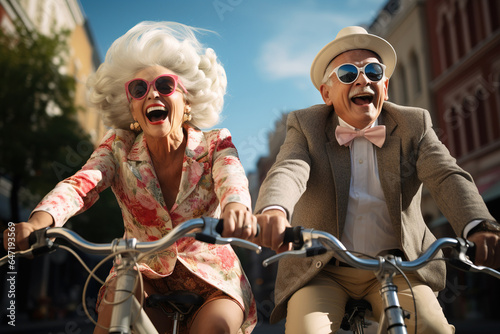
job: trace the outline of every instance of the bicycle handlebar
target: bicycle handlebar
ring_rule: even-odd
[[[87,241],[75,232],[66,228],[60,227],[49,228],[38,230],[32,233],[29,238],[31,248],[27,250],[14,252],[7,255],[0,259],[0,266],[5,265],[12,255],[19,257],[29,257],[53,251],[59,246],[50,239],[56,238],[60,238],[65,240],[80,250],[89,254],[104,255],[108,255],[123,249],[131,249],[143,252],[168,248],[176,241],[181,238],[191,236],[200,241],[215,244],[228,244],[249,249],[259,253],[261,252],[261,247],[249,241],[237,238],[224,238],[220,235],[223,229],[223,220],[210,217],[203,217],[189,220],[178,225],[174,228],[166,235],[158,240],[149,242],[138,242],[136,238],[126,239],[116,239],[110,243],[95,243]],[[202,231],[191,234],[189,233],[197,229]]]
[[[433,242],[426,251],[413,261],[404,261],[398,257],[390,256],[382,257],[380,256],[376,259],[369,259],[357,257],[347,250],[343,244],[335,237],[329,233],[312,229],[305,229],[301,227],[294,227],[285,229],[285,234],[284,243],[291,242],[294,246],[294,250],[280,253],[263,260],[263,266],[266,267],[270,264],[280,260],[282,258],[291,256],[298,257],[307,257],[322,254],[328,251],[333,251],[336,258],[356,268],[374,271],[378,270],[383,266],[384,262],[388,261],[395,265],[403,271],[414,271],[423,267],[429,261],[435,257],[439,250],[446,248],[452,248],[456,251],[451,258],[450,264],[463,271],[482,272],[500,279],[500,273],[492,268],[474,265],[471,260],[467,257],[468,250],[471,250],[474,246],[472,242],[459,238],[440,238]]]

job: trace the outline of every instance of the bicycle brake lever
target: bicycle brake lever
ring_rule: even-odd
[[[262,262],[263,267],[267,267],[271,264],[280,260],[285,257],[307,257],[307,250],[303,248],[303,249],[298,250],[288,251],[274,255],[266,259]]]
[[[58,246],[52,241],[44,235],[47,229],[48,228],[42,228],[44,229],[37,230],[31,233],[28,240],[31,247],[25,250],[19,251],[14,252],[7,255],[0,259],[0,267],[6,264],[10,257],[13,255],[16,257],[21,257],[30,258],[35,257],[39,255],[52,252],[56,250]]]
[[[216,240],[216,244],[230,244],[234,246],[249,249],[256,252],[257,254],[261,254],[262,249],[261,247],[249,241],[243,239],[235,238],[227,238],[217,237]]]
[[[500,279],[500,272],[496,270],[489,267],[482,266],[478,266],[473,264],[472,266],[471,264],[471,272],[474,272],[487,274],[494,277],[498,279]]]
[[[318,240],[311,237],[309,230],[309,234],[304,234],[304,243],[301,249],[283,252],[272,256],[264,260],[262,264],[265,267],[273,263],[278,261],[282,258],[287,257],[310,257],[323,254],[327,252],[327,250]]]
[[[30,249],[33,256],[37,256],[43,254],[52,252],[56,250],[57,246],[53,241],[46,237],[46,232],[48,228],[44,228],[34,231],[29,237],[29,241],[32,246]]]
[[[235,246],[240,247],[246,248],[254,251],[258,254],[262,251],[261,247],[249,241],[237,238],[225,238],[221,237],[220,232],[218,232],[222,230],[223,223],[222,219],[218,219],[209,217],[202,217],[204,224],[202,231],[194,234],[195,239],[204,242],[214,244],[230,244]]]
[[[464,271],[482,271],[479,266],[474,265],[473,260],[469,258],[475,256],[474,252],[471,253],[470,250],[475,250],[475,245],[469,241],[461,238],[456,238],[458,242],[456,246],[453,251],[454,253],[454,257],[449,259],[448,263],[457,269]]]
[[[245,248],[254,251],[259,255],[263,249],[261,247],[249,241],[243,239],[235,238],[229,237],[231,238],[216,237],[208,235],[201,233],[195,233],[193,234],[187,234],[186,237],[193,237],[197,240],[208,243],[221,245],[230,244],[233,246]]]
[[[461,262],[460,260],[456,259],[450,259],[449,264],[457,269],[464,271],[470,272],[487,274],[494,277],[498,279],[500,279],[500,272],[489,267],[483,266],[479,266],[474,264],[468,260],[467,259],[467,263]]]
[[[220,233],[218,231],[220,224],[222,224],[222,220],[214,218],[208,217],[202,217],[204,224],[203,229],[199,232],[194,234],[195,239],[206,243],[217,244],[217,239],[221,237]]]
[[[458,242],[455,252],[459,254],[454,258],[450,259],[449,263],[454,267],[460,270],[465,271],[480,273],[484,273],[492,276],[496,278],[500,279],[500,272],[496,270],[489,267],[484,266],[480,266],[473,263],[475,258],[475,245],[473,242],[459,238],[457,238]]]

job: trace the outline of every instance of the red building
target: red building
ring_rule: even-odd
[[[479,189],[493,214],[499,218],[500,194],[500,0],[436,0],[426,2],[426,10],[428,26],[431,67],[431,76],[430,89],[440,136],[460,165],[473,175]]]
[[[500,220],[500,0],[434,0],[425,2],[430,63],[430,80],[429,87],[438,134],[462,168],[471,173],[490,211],[496,219]],[[490,277],[449,271],[447,288],[440,296],[446,313],[449,317],[463,320],[462,326],[456,326],[463,332],[488,332],[488,330],[498,330],[498,323],[492,322],[489,327],[486,323],[498,318],[495,311],[500,293],[498,282]],[[430,226],[442,231],[444,220],[438,220]],[[478,327],[478,323],[485,327],[481,331]]]

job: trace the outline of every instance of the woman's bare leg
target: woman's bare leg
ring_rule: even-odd
[[[240,306],[233,300],[224,298],[211,301],[204,305],[202,307],[198,312],[191,325],[190,334],[236,334],[242,325],[244,318],[244,314]]]
[[[145,308],[146,313],[154,325],[157,329],[159,333],[164,333],[172,330],[172,322],[161,310],[154,308]],[[103,327],[96,326],[94,330],[94,334],[107,334],[111,318],[113,306],[101,301],[99,308],[98,319],[97,323]],[[114,299],[115,284],[116,280],[112,280],[107,287],[105,299],[110,301]],[[156,294],[154,288],[146,281],[144,281],[144,298],[152,294]],[[134,296],[140,301],[140,289],[138,288]]]

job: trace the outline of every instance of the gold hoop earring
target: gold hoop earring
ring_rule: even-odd
[[[192,118],[191,114],[186,112],[187,113],[184,113],[183,117],[183,121],[184,123],[187,122],[191,121]]]
[[[183,116],[183,123],[191,121],[192,117],[191,112],[191,107],[190,105],[186,105],[185,108],[185,112]]]
[[[130,123],[130,129],[135,132],[140,132],[142,130],[139,123],[137,121]]]

